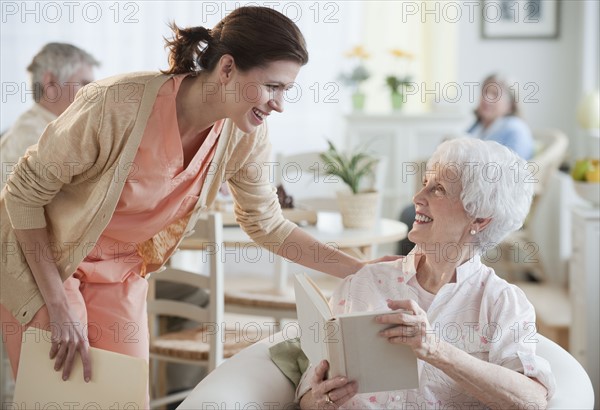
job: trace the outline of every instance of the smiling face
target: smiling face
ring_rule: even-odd
[[[469,239],[473,221],[467,214],[460,199],[461,185],[457,167],[437,163],[435,168],[427,171],[423,187],[413,198],[416,211],[416,217],[412,229],[408,235],[409,239],[426,250],[433,249],[439,249],[434,247],[438,243],[442,250],[446,244],[465,244]]]
[[[252,132],[255,128],[263,123],[266,118],[272,111],[283,112],[284,107],[284,92],[292,87],[300,69],[300,64],[292,61],[274,61],[264,67],[254,68],[244,72],[235,69],[227,80],[223,91],[224,99],[227,106],[228,117],[233,121],[240,130],[247,133]]]

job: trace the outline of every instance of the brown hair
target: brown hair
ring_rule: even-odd
[[[202,71],[211,72],[223,55],[228,54],[234,58],[237,67],[243,72],[253,68],[263,66],[270,62],[281,60],[291,60],[303,65],[308,62],[308,55],[304,38],[297,26],[286,16],[272,9],[264,7],[242,7],[236,9],[224,18],[212,29],[201,27],[180,28],[174,23],[169,24],[175,34],[171,40],[165,39],[167,47],[170,51],[169,62],[170,68],[162,73],[169,74],[179,74]]]

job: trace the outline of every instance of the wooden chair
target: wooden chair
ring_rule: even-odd
[[[164,364],[167,362],[192,364],[206,367],[208,372],[213,370],[226,359],[265,336],[261,334],[250,334],[251,330],[245,329],[243,334],[236,328],[230,329],[226,327],[224,317],[224,274],[221,254],[222,248],[222,226],[220,214],[209,214],[206,219],[199,219],[196,228],[196,237],[202,236],[204,253],[209,260],[209,268],[207,274],[199,274],[169,267],[151,274],[149,278],[148,309],[150,325],[151,395],[151,407],[155,408],[170,403],[180,401],[186,397],[190,390],[165,396],[160,379],[164,372]],[[167,299],[156,299],[156,281],[172,282],[203,289],[209,293],[209,303],[203,307],[190,303]],[[176,332],[164,333],[165,319],[175,317],[198,323],[197,327]]]

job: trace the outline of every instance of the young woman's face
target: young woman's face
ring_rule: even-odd
[[[292,87],[301,67],[298,63],[291,61],[276,61],[268,64],[264,67],[256,68],[243,72],[237,71],[225,88],[224,95],[228,105],[228,116],[240,130],[247,133],[252,132],[255,128],[263,123],[266,118],[272,111],[283,112],[284,106],[284,92]]]
[[[465,242],[468,237],[472,222],[463,206],[460,195],[462,189],[457,167],[443,164],[439,164],[435,169],[427,171],[423,187],[413,198],[416,211],[416,218],[408,237],[411,241],[432,250],[437,246],[441,247],[461,244]]]
[[[492,122],[496,119],[505,116],[509,114],[511,109],[511,97],[508,91],[503,88],[497,83],[493,81],[484,83],[482,90],[480,102],[477,111],[481,119],[486,122]]]

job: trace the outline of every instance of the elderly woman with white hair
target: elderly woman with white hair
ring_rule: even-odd
[[[409,345],[419,360],[419,389],[356,395],[357,383],[342,377],[326,379],[327,361],[311,365],[303,375],[297,389],[297,396],[302,408],[399,408],[406,409],[545,408],[554,390],[555,383],[548,362],[536,355],[534,309],[520,289],[500,278],[480,261],[480,254],[510,233],[520,228],[529,210],[534,186],[529,182],[525,162],[512,151],[495,142],[468,138],[459,138],[442,143],[428,162],[423,188],[412,198],[416,208],[415,223],[408,237],[417,245],[410,254],[397,261],[368,265],[344,280],[331,296],[330,305],[335,314],[390,309],[399,312],[378,317],[378,321],[393,326],[381,334],[391,343]]]

